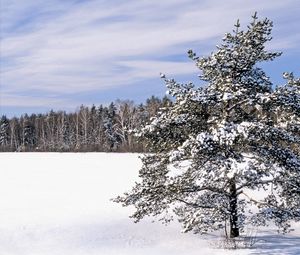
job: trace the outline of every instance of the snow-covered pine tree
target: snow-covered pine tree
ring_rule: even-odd
[[[4,148],[4,150],[7,145],[8,147],[9,141],[9,121],[5,115],[3,115],[0,120],[0,146]]]
[[[116,107],[114,103],[112,103],[106,108],[104,108],[103,116],[104,130],[105,128],[104,134],[105,132],[105,146],[106,150],[111,151],[115,151],[121,142],[121,138],[120,137],[116,131]]]
[[[240,29],[239,21],[235,26],[234,32],[226,34],[216,52],[207,57],[200,58],[192,51],[187,52],[201,71],[200,79],[207,82],[206,86],[196,87],[192,84],[181,84],[162,75],[166,83],[169,94],[174,97],[174,103],[171,107],[164,109],[146,126],[137,134],[144,138],[153,153],[144,155],[139,175],[141,180],[128,192],[114,200],[126,206],[134,205],[136,210],[132,216],[137,222],[146,216],[157,216],[165,222],[171,221],[176,214],[185,231],[200,233],[222,229],[226,230],[226,226],[230,226],[230,237],[237,237],[247,224],[264,225],[273,220],[281,231],[288,231],[291,223],[300,218],[300,81],[287,72],[284,76],[288,81],[286,85],[274,89],[269,79],[257,63],[271,60],[282,54],[265,50],[265,43],[271,40],[272,22],[268,19],[258,20],[256,14],[245,32]]]
[[[22,125],[23,125],[22,129],[22,144],[24,148],[22,149],[26,150],[28,148],[32,148],[34,145],[36,141],[35,133],[36,133],[35,127],[33,121],[32,123],[32,119],[35,117],[32,114],[30,118],[26,113],[23,118]]]

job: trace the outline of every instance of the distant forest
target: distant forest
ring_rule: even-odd
[[[162,99],[152,96],[143,104],[136,105],[133,101],[127,100],[118,100],[111,103],[107,106],[102,105],[89,107],[81,105],[78,111],[71,113],[67,113],[64,111],[51,111],[45,114],[25,114],[19,117],[8,118],[2,115],[0,122],[0,151],[23,151],[30,152],[30,151],[73,152],[143,152],[147,151],[143,142],[138,140],[130,131],[139,128],[149,122],[151,118],[156,115],[160,108],[169,106],[173,103],[166,96]]]

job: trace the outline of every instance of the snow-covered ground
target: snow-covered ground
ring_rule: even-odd
[[[137,154],[74,153],[0,153],[0,255],[128,255],[158,255],[231,254],[269,254],[276,255],[281,254],[296,255],[300,254],[300,224],[295,225],[295,231],[284,236],[278,235],[274,229],[270,228],[258,233],[258,241],[256,248],[239,250],[222,250],[214,247],[219,238],[217,235],[202,236],[180,233],[180,226],[175,222],[166,227],[158,222],[152,223],[151,218],[136,224],[129,218],[132,208],[123,208],[118,204],[112,203],[110,199],[128,190],[136,180],[140,163]]]

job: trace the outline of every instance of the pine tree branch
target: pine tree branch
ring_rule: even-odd
[[[201,205],[194,203],[188,202],[184,200],[179,198],[176,198],[174,199],[185,204],[194,208],[201,208],[208,209],[212,209],[215,207],[206,205]]]
[[[272,180],[258,181],[252,182],[248,182],[238,187],[237,186],[237,190],[241,190],[243,188],[255,185],[256,186],[260,184],[267,184],[272,183],[274,182],[273,178]],[[243,192],[242,190],[241,192]]]

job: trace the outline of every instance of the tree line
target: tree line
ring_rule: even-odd
[[[160,108],[168,107],[172,104],[171,100],[166,97],[161,99],[152,95],[146,102],[138,105],[130,100],[117,100],[111,103],[107,106],[102,105],[89,107],[82,105],[77,111],[69,113],[65,111],[51,111],[45,114],[24,114],[19,117],[7,118],[4,114],[1,118],[0,123],[0,151],[32,151],[73,152],[87,152],[91,151],[100,152],[142,152],[146,151],[145,144],[134,136],[131,131],[145,125],[151,118],[157,114]]]

